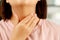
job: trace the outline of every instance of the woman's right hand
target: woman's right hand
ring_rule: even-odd
[[[28,16],[21,21],[21,22],[17,24],[12,33],[11,40],[24,40],[29,36],[36,25],[39,20],[39,18],[35,15],[30,15]]]

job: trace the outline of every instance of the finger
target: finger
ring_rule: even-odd
[[[35,16],[33,16],[29,22],[27,24],[27,28],[28,28],[35,18]]]
[[[37,17],[32,23],[28,29],[28,31],[32,32],[32,31],[39,21],[39,19]]]
[[[27,23],[33,16],[33,14],[32,14],[30,15],[29,15],[20,22],[21,23]]]

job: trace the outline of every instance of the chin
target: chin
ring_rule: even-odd
[[[29,6],[34,5],[36,4],[30,3],[14,3],[16,4],[12,4],[12,6]]]

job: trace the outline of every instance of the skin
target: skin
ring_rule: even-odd
[[[35,13],[36,2],[37,4],[38,0],[6,0],[6,2],[10,4],[12,8],[12,11],[13,15],[11,19],[14,25],[15,25],[24,18],[28,15],[32,14],[30,13]],[[16,17],[16,18],[15,19],[15,17]],[[14,22],[14,20],[15,20],[15,21]],[[15,22],[17,23],[14,23]]]
[[[24,40],[29,36],[36,25],[39,20],[36,16],[30,15],[28,17],[24,18],[21,22],[17,24],[13,31],[11,38],[11,40]]]
[[[15,28],[13,30],[12,35],[10,39],[11,40],[25,40],[30,34],[36,25],[38,23],[39,19],[35,13],[36,2],[37,4],[38,0],[37,0],[6,0],[6,2],[10,4],[12,8],[12,14],[13,14],[10,20],[13,24],[14,26],[15,24]]]

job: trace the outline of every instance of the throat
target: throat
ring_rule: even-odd
[[[35,13],[35,6],[22,6],[18,7],[12,7],[12,11],[13,15],[11,18],[12,23],[15,25],[17,24],[26,17],[31,14]]]

